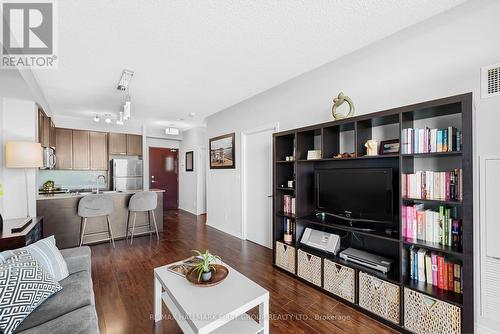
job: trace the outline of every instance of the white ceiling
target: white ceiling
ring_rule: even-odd
[[[118,112],[122,95],[115,89],[123,68],[128,68],[136,71],[131,83],[133,125],[144,124],[150,127],[164,127],[171,124],[184,128],[204,123],[205,117],[228,107],[279,84],[464,2],[464,0],[267,0],[240,1],[230,0],[209,1],[189,0],[136,0],[66,0],[58,2],[59,19],[58,40],[59,66],[57,70],[45,70],[35,72],[52,112],[57,116],[92,118],[95,113]],[[192,112],[196,113],[195,118],[188,115]]]

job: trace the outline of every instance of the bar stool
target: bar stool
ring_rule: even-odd
[[[80,246],[82,246],[86,227],[88,218],[92,218],[101,217],[105,216],[107,222],[109,239],[115,249],[114,239],[111,227],[110,218],[110,214],[113,212],[114,208],[113,200],[111,196],[103,194],[91,194],[86,196],[85,196],[79,201],[78,210],[78,214],[81,218],[80,235]],[[88,233],[87,236],[105,233],[107,232],[103,231],[102,232]]]
[[[149,191],[145,191],[141,192],[138,192],[133,195],[132,196],[129,201],[129,210],[127,219],[126,236],[127,241],[129,234],[131,235],[130,244],[134,243],[133,242],[137,212],[148,212],[148,224],[142,225],[137,227],[142,227],[149,226],[149,234],[151,237],[153,230],[151,223],[151,216],[153,217],[154,227],[155,232],[159,241],[159,235],[156,221],[154,211],[157,207],[157,193]],[[129,227],[130,217],[130,213],[134,213],[133,223],[131,228]]]

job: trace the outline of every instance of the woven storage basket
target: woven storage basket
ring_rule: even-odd
[[[370,275],[362,272],[359,272],[359,305],[364,308],[392,322],[399,324],[400,320],[400,289],[398,285],[392,284]]]
[[[297,275],[302,278],[316,285],[321,286],[321,263],[322,259],[319,257],[308,253],[304,251],[299,249],[298,252],[298,270]]]
[[[450,334],[461,333],[461,309],[458,307],[443,301],[438,300],[407,288],[404,288],[404,326],[408,329],[416,333],[423,334]]]
[[[295,273],[295,248],[280,242],[276,242],[276,265],[290,272]]]
[[[332,293],[353,303],[354,303],[355,299],[355,270],[351,268],[338,264],[327,259],[324,259],[324,281],[323,285],[324,289]]]

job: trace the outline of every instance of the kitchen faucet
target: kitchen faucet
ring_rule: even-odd
[[[104,183],[106,183],[106,176],[104,175],[99,175],[96,180],[96,193],[99,194],[99,181],[102,176]]]

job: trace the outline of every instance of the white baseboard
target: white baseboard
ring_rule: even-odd
[[[222,228],[218,226],[212,225],[208,219],[206,222],[206,225],[210,226],[220,231],[231,235],[240,239],[242,239],[242,238],[241,234],[235,232],[227,229]]]

